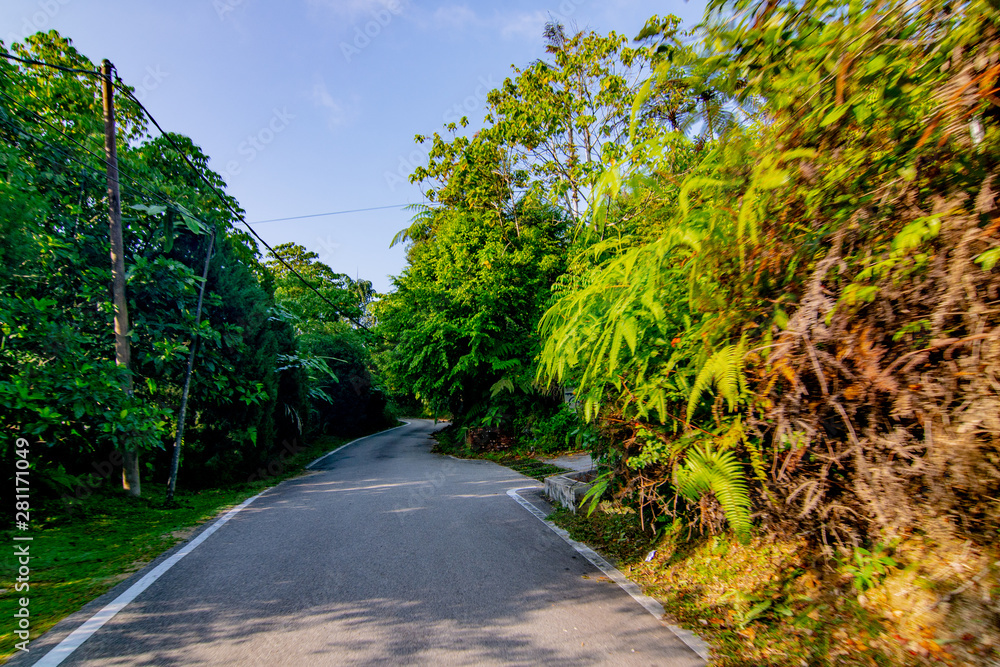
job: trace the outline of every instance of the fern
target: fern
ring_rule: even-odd
[[[749,455],[750,465],[755,477],[760,484],[765,494],[772,503],[777,502],[767,485],[767,475],[762,452],[758,444],[748,437],[743,427],[742,416],[737,416],[728,430],[716,442],[720,450],[724,451],[742,444]]]
[[[732,451],[713,450],[709,447],[703,448],[695,444],[688,453],[684,464],[674,468],[674,485],[678,493],[692,503],[700,501],[701,497],[710,492],[714,494],[725,512],[726,520],[743,543],[748,539],[751,526],[750,517],[750,509],[751,503],[742,465]]]
[[[591,515],[599,505],[602,498],[609,486],[613,475],[613,471],[609,471],[598,476],[594,481],[591,487],[580,501],[581,508],[589,503],[587,512],[587,516]]]
[[[418,242],[425,240],[432,234],[435,222],[436,208],[423,204],[412,204],[404,208],[415,211],[410,226],[396,233],[390,243],[390,248],[409,241]]]
[[[515,386],[510,376],[504,376],[491,386],[490,392],[491,398],[493,398],[505,391],[512,393],[515,391]]]
[[[726,346],[712,355],[698,373],[689,397],[687,409],[687,420],[690,422],[702,394],[714,383],[719,393],[727,402],[728,410],[733,410],[747,392],[746,383],[742,371],[745,352],[745,336],[738,344]]]

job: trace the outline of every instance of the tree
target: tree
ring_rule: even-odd
[[[0,188],[0,228],[13,243],[2,248],[0,311],[5,342],[0,347],[0,426],[6,444],[21,436],[46,443],[36,457],[40,477],[57,493],[65,493],[81,470],[84,474],[127,439],[152,453],[153,474],[162,471],[191,343],[197,334],[199,347],[190,402],[197,422],[188,432],[187,460],[196,470],[191,481],[206,485],[248,472],[268,458],[280,441],[300,435],[294,414],[300,409],[302,380],[297,371],[278,372],[279,357],[294,350],[294,329],[274,316],[273,297],[254,241],[233,228],[235,201],[219,192],[224,181],[208,169],[208,157],[186,137],[174,134],[153,139],[146,134],[140,110],[127,96],[119,96],[119,161],[122,186],[129,306],[132,317],[134,398],[128,399],[119,390],[122,371],[114,366],[111,347],[107,223],[99,82],[95,76],[0,61]],[[20,55],[91,71],[94,66],[57,33],[38,34],[12,47]],[[212,227],[216,238],[203,321],[195,328],[194,308]],[[178,146],[210,186],[176,153]]]
[[[47,439],[58,448],[72,441],[77,457],[101,445],[120,447],[130,438],[146,449],[158,443],[165,423],[165,411],[139,397],[128,398],[111,390],[123,377],[111,362],[110,313],[107,297],[108,278],[106,212],[101,141],[101,106],[97,78],[36,67],[18,67],[4,61],[0,81],[0,118],[5,160],[2,188],[9,205],[4,207],[5,226],[17,226],[23,245],[3,271],[4,293],[2,308],[6,344],[1,353],[4,379],[0,384],[1,425],[5,431]],[[13,49],[23,56],[36,57],[69,67],[94,70],[93,65],[73,49],[69,42],[54,33],[35,35]],[[135,107],[125,103],[120,113],[122,147],[145,130]]]
[[[371,370],[373,363],[369,349],[371,337],[368,327],[374,320],[370,311],[376,295],[370,282],[334,272],[330,267],[318,261],[317,255],[296,244],[287,243],[275,247],[266,267],[275,275],[275,297],[284,317],[294,324],[299,334],[294,353],[282,357],[284,369],[300,369],[306,378],[309,409],[307,427],[318,434],[355,435],[384,424],[386,403],[380,387]],[[286,264],[316,288],[316,293],[290,271]]]
[[[284,243],[274,247],[274,255],[270,255],[265,265],[275,278],[275,292],[279,302],[287,306],[303,328],[324,322],[357,321],[361,314],[362,299],[370,297],[370,293],[358,288],[348,275],[336,273],[324,263],[316,261],[319,255],[293,243]],[[306,285],[301,278],[305,279],[315,290]],[[292,267],[299,276],[292,273],[288,266]],[[279,262],[275,255],[284,261]]]
[[[504,401],[534,393],[531,388],[532,360],[538,349],[534,328],[553,282],[564,269],[566,222],[557,210],[524,202],[517,212],[517,227],[512,217],[496,222],[492,214],[443,209],[436,212],[435,237],[411,246],[408,266],[394,282],[395,290],[378,303],[378,332],[385,340],[378,360],[391,391],[417,395],[433,412],[448,413],[468,422],[499,420],[505,413]]]
[[[580,253],[576,279],[542,318],[541,381],[574,382],[591,418],[617,425],[619,439],[611,455],[622,491],[641,487],[636,500],[654,511],[673,512],[677,491],[713,518],[712,503],[727,498],[729,523],[745,534],[747,492],[772,515],[821,540],[823,549],[888,539],[936,514],[962,515],[962,539],[987,540],[977,517],[996,514],[977,498],[995,493],[997,422],[976,421],[999,404],[995,386],[964,380],[959,367],[996,368],[997,313],[982,307],[996,302],[997,239],[987,221],[995,208],[995,88],[998,11],[986,1],[956,7],[934,3],[848,3],[833,0],[803,7],[798,3],[712,2],[711,8],[729,19],[707,23],[699,53],[665,50],[668,60],[644,89],[653,100],[659,85],[714,82],[738,103],[751,102],[761,110],[720,137],[715,127],[680,162],[653,136],[647,144],[653,169],[621,174],[611,160],[604,191],[625,201],[609,209],[607,226],[620,229],[622,215],[638,214],[628,226],[658,231],[623,243],[611,237]],[[675,135],[680,124],[664,113],[663,136]],[[930,444],[927,435],[950,443],[947,457]]]
[[[651,50],[645,47],[629,48],[626,37],[612,33],[607,36],[581,32],[568,36],[560,24],[548,24],[545,33],[550,61],[539,60],[523,70],[513,67],[515,76],[487,95],[488,105],[484,128],[473,137],[457,136],[450,143],[436,133],[429,137],[417,136],[417,141],[432,141],[428,166],[416,168],[410,180],[431,183],[427,198],[444,204],[487,208],[513,217],[518,202],[528,190],[565,210],[572,218],[580,218],[588,209],[602,160],[617,160],[629,153],[631,109],[643,72],[650,64]],[[444,128],[454,134],[468,122],[465,118]]]

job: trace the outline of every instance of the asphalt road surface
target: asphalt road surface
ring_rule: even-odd
[[[506,494],[508,489],[538,484],[491,462],[458,460],[430,453],[432,422],[417,422],[355,443],[321,461],[310,474],[285,482],[256,499],[180,560],[67,657],[62,665],[298,665],[660,665],[691,667],[705,663],[661,623],[544,524]],[[32,665],[74,628],[139,578],[142,573],[54,629],[13,662]]]

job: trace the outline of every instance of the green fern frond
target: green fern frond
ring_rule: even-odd
[[[598,476],[594,481],[591,487],[580,501],[580,508],[588,504],[587,516],[590,516],[598,506],[603,496],[610,484],[613,474],[612,470]]]
[[[737,344],[724,347],[711,356],[700,370],[690,393],[687,410],[687,420],[690,421],[702,395],[713,383],[719,394],[726,400],[728,408],[731,412],[747,393],[747,386],[742,370],[745,353],[745,337]]]
[[[725,451],[733,448],[742,443],[749,455],[751,467],[757,480],[761,485],[766,495],[772,502],[776,502],[767,485],[767,475],[762,452],[758,445],[748,438],[743,426],[741,417],[737,416],[728,430],[716,442],[719,449]]]
[[[501,393],[505,391],[512,393],[515,391],[515,386],[513,380],[508,376],[504,376],[491,386],[491,398],[494,398]]]
[[[750,497],[742,465],[732,451],[720,451],[695,445],[689,450],[684,464],[674,468],[674,486],[679,494],[692,503],[699,501],[702,496],[710,492],[714,495],[724,510],[727,522],[739,538],[745,542],[749,535],[751,526],[750,517]]]

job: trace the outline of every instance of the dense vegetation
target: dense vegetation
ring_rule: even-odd
[[[121,391],[124,370],[114,364],[107,200],[100,77],[0,60],[0,328],[0,428],[3,457],[10,461],[16,437],[30,442],[35,504],[54,499],[76,501],[91,494],[121,469],[125,450],[138,449],[142,476],[160,485],[167,477],[188,356],[197,343],[179,480],[187,488],[219,487],[262,476],[260,471],[302,449],[304,438],[325,434],[349,435],[383,424],[385,403],[369,371],[366,332],[354,325],[372,297],[371,285],[333,272],[299,247],[278,247],[277,254],[315,281],[326,301],[307,290],[273,256],[264,262],[253,238],[238,228],[238,203],[223,194],[224,181],[207,167],[208,159],[186,136],[152,137],[141,109],[126,95],[117,95],[118,142],[134,396]],[[94,72],[95,66],[53,31],[10,46],[10,54]],[[211,251],[202,318],[196,325],[196,308],[204,262]]]
[[[997,642],[997,528],[1000,518],[1000,245],[996,179],[1000,150],[1000,11],[995,2],[713,1],[700,28],[684,34],[675,18],[651,18],[633,49],[620,36],[566,35],[561,25],[548,28],[549,58],[520,71],[490,95],[485,127],[468,138],[450,124],[451,140],[433,134],[429,165],[414,172],[436,206],[421,213],[400,237],[410,241],[408,267],[380,309],[382,330],[395,347],[381,353],[387,383],[455,416],[459,427],[500,429],[512,443],[550,425],[554,400],[571,388],[605,470],[591,499],[635,510],[643,530],[662,535],[685,526],[710,536],[729,528],[744,543],[763,535],[796,543],[796,565],[825,583],[821,595],[838,595],[851,580],[861,606],[871,604],[901,641],[877,659],[903,662],[928,649],[902,648],[950,629]],[[826,632],[815,660],[826,661],[836,639]],[[781,618],[767,603],[754,616]],[[565,423],[566,435],[583,433],[579,424]],[[804,603],[781,605],[793,617]],[[960,562],[949,572],[930,563]]]
[[[924,659],[986,664],[997,655],[1000,577],[1000,215],[997,201],[1000,146],[1000,9],[995,1],[711,0],[703,24],[685,33],[675,17],[652,17],[636,40],[547,26],[547,57],[516,71],[490,95],[482,129],[468,134],[466,118],[418,141],[430,143],[429,161],[412,175],[429,199],[395,241],[407,244],[407,264],[390,295],[377,299],[369,284],[335,273],[302,247],[286,243],[264,259],[233,213],[172,148],[175,142],[213,185],[225,186],[196,145],[183,136],[150,137],[141,110],[123,96],[119,111],[135,397],[125,396],[113,357],[99,87],[95,77],[0,62],[0,321],[0,423],[5,457],[17,436],[39,443],[34,464],[52,496],[70,497],[93,468],[106,477],[128,446],[140,448],[147,475],[164,478],[188,353],[199,344],[181,480],[196,487],[246,479],[310,433],[362,431],[382,422],[387,399],[456,420],[447,443],[512,461],[494,450],[551,450],[586,445],[602,465],[589,505],[597,518],[563,517],[575,531],[635,561],[649,548],[647,584],[664,588],[677,615],[718,631],[724,664],[903,664]],[[21,55],[92,71],[68,41],[50,32],[10,47]],[[205,313],[194,325],[201,264],[211,247]],[[952,652],[949,637],[969,644]]]

